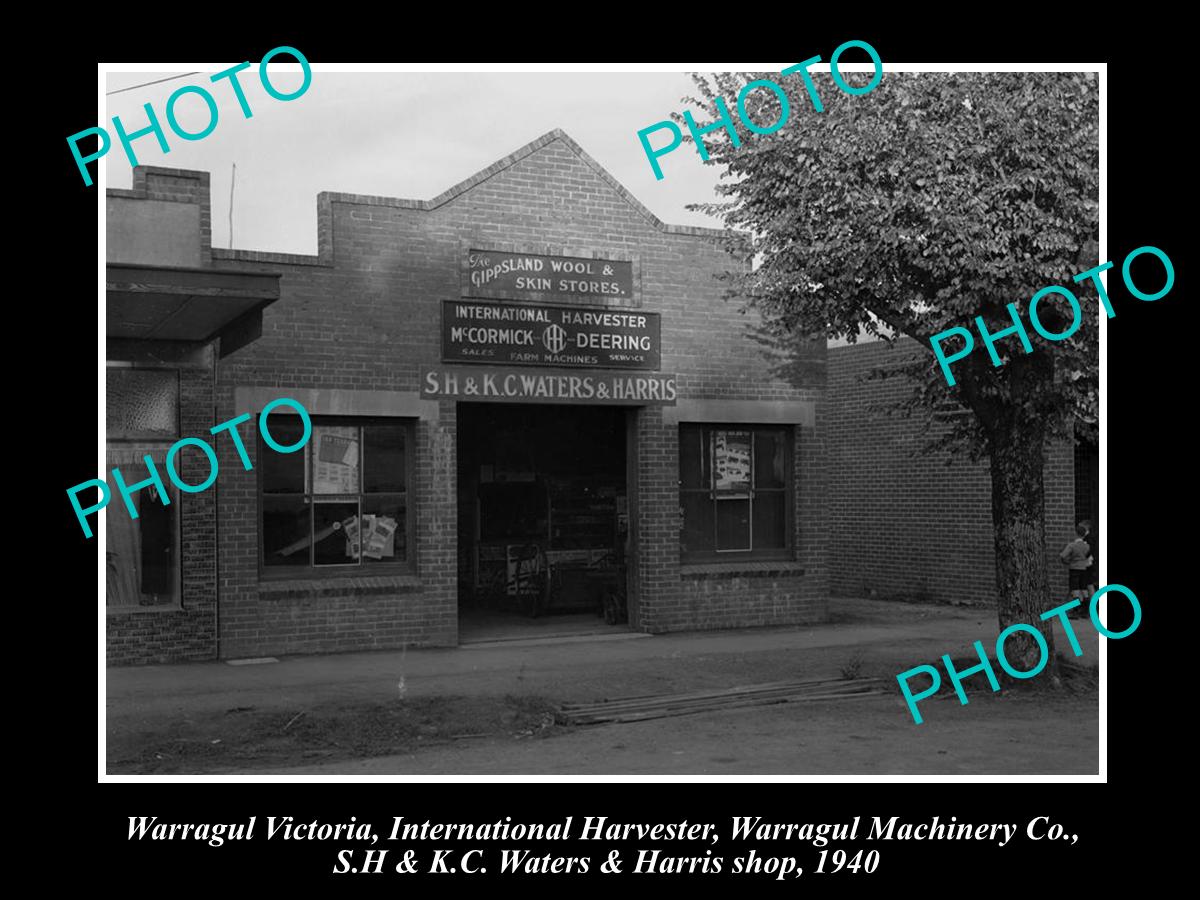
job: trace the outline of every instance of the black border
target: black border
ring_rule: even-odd
[[[1136,635],[1108,645],[1108,784],[1067,788],[1038,783],[1002,788],[981,785],[567,785],[441,784],[352,787],[333,793],[306,785],[223,786],[203,791],[159,784],[150,803],[142,786],[105,785],[109,806],[82,820],[64,804],[40,809],[37,821],[62,863],[94,848],[105,871],[118,875],[124,889],[228,889],[230,884],[321,887],[330,882],[305,844],[219,848],[177,844],[135,845],[126,840],[127,813],[157,813],[174,821],[229,820],[275,811],[339,821],[396,815],[442,821],[491,820],[503,814],[547,822],[558,814],[610,814],[647,822],[696,811],[707,820],[753,812],[807,822],[863,814],[967,816],[989,822],[1049,814],[1084,838],[1069,852],[1045,845],[996,849],[924,844],[903,845],[865,885],[893,884],[921,890],[976,890],[982,882],[1004,891],[1143,885],[1163,867],[1180,864],[1167,845],[1173,827],[1158,812],[1170,808],[1189,761],[1178,710],[1187,708],[1187,682],[1173,681],[1171,667],[1186,654],[1186,643],[1168,643],[1163,634],[1176,622],[1185,627],[1191,583],[1190,469],[1182,464],[1191,428],[1190,330],[1182,319],[1187,300],[1186,231],[1171,221],[1189,182],[1187,129],[1195,85],[1184,23],[1163,12],[1099,17],[1093,24],[1081,10],[957,9],[951,16],[905,9],[899,26],[868,9],[833,24],[814,22],[805,10],[762,7],[731,17],[693,10],[664,26],[608,11],[611,38],[582,40],[575,49],[592,56],[608,45],[645,60],[694,55],[797,59],[823,54],[850,37],[870,41],[887,63],[989,60],[1108,62],[1108,256],[1118,261],[1131,249],[1150,243],[1165,250],[1176,264],[1176,288],[1161,302],[1143,305],[1113,290],[1117,318],[1107,323],[1107,467],[1114,487],[1107,500],[1105,579],[1135,589],[1146,614]],[[53,291],[79,319],[52,324],[48,343],[69,365],[65,382],[82,415],[46,414],[44,390],[34,397],[33,420],[48,423],[54,504],[39,490],[33,507],[51,509],[56,601],[75,607],[53,645],[88,667],[96,652],[94,619],[84,614],[95,592],[96,545],[83,539],[64,489],[92,475],[95,338],[91,303],[95,293],[96,188],[84,188],[63,137],[95,123],[96,60],[258,59],[266,49],[285,44],[302,48],[311,61],[412,59],[422,52],[492,60],[500,47],[547,47],[563,46],[527,15],[515,16],[511,40],[494,16],[478,53],[470,49],[477,28],[449,9],[442,24],[433,10],[417,31],[362,28],[357,16],[325,12],[306,30],[279,21],[257,26],[239,9],[236,26],[194,15],[173,25],[168,10],[124,19],[118,26],[57,36],[46,83],[57,89],[22,136],[35,145],[26,165],[38,171],[26,184],[29,235],[53,280]],[[73,776],[80,764],[95,769],[85,729],[62,716],[39,733],[38,768]],[[558,893],[575,882],[551,876],[547,888]],[[388,879],[375,885],[392,895],[401,884]],[[422,882],[458,885],[442,875]],[[1177,714],[1163,715],[1169,697]],[[29,639],[46,643],[44,630]]]

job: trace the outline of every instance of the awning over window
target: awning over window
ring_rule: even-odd
[[[260,337],[262,309],[279,298],[279,274],[202,268],[171,268],[125,264],[108,264],[106,275],[107,315],[107,336],[111,339],[173,341],[205,344],[221,338],[220,355],[225,356]]]

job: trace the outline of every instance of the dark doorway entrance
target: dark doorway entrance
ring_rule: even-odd
[[[458,584],[460,641],[495,639],[627,629],[626,580],[629,508],[626,486],[626,410],[621,407],[458,403]]]

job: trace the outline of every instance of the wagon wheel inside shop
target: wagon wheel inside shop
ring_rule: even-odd
[[[507,598],[508,575],[505,569],[501,568],[492,572],[491,575],[481,580],[476,596],[480,606],[486,609],[498,609],[503,605]]]

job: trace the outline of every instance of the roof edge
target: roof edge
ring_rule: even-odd
[[[749,238],[748,233],[718,228],[664,223],[647,208],[606,169],[560,128],[555,129],[531,141],[504,157],[456,184],[430,200],[424,200],[335,192],[321,192],[318,196],[332,202],[430,211],[440,207],[555,141],[560,140],[655,228],[666,233],[711,238],[725,237],[731,233]]]

